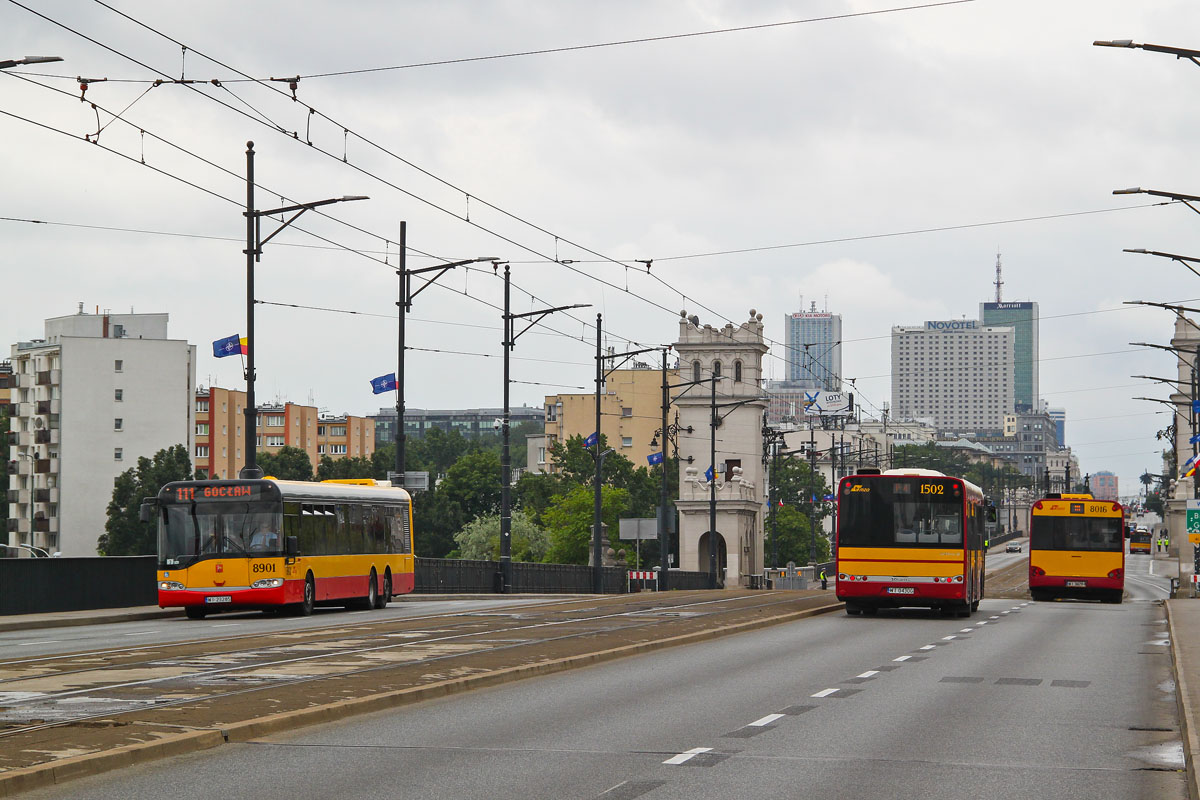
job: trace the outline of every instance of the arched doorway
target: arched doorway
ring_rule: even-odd
[[[710,532],[706,532],[700,536],[698,544],[699,572],[708,572],[710,568],[711,551],[710,546]],[[718,582],[722,582],[727,564],[727,557],[726,542],[720,532],[716,532]]]

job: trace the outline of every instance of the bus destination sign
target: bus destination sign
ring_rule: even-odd
[[[167,502],[219,501],[226,500],[253,501],[262,498],[263,485],[254,483],[238,483],[234,484],[199,485],[195,484],[187,485],[179,485],[167,488]]]

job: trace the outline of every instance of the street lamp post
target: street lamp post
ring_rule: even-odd
[[[1200,51],[1191,49],[1145,43],[1137,43],[1127,39],[1120,40],[1097,40],[1093,42],[1093,46],[1133,49],[1137,49],[1174,55],[1179,59],[1187,59],[1200,66]]]
[[[254,323],[254,265],[261,257],[262,247],[310,209],[335,203],[369,199],[364,196],[347,196],[265,210],[255,210],[254,205],[254,142],[248,141],[246,150],[247,168],[246,186],[247,190],[246,209],[244,213],[246,220],[246,240],[247,318],[246,379],[245,437],[246,459],[238,477],[245,479],[262,478],[262,471],[256,466],[256,444],[255,359],[256,345]],[[289,214],[293,214],[265,238],[261,238],[261,218],[276,214]]]
[[[7,60],[0,60],[0,69],[7,69],[16,66],[44,63],[59,62],[63,61],[63,58],[58,56],[26,56],[22,58]]]
[[[398,317],[398,359],[396,379],[397,399],[396,407],[397,420],[394,438],[394,469],[401,488],[405,487],[406,453],[406,433],[404,429],[405,393],[406,317],[416,296],[433,284],[449,270],[461,266],[474,263],[495,261],[495,257],[480,257],[415,269],[408,269],[406,259],[406,221],[401,221],[397,275],[399,280]],[[412,290],[412,276],[430,272],[437,272],[416,290]]]

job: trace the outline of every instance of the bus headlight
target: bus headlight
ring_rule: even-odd
[[[158,588],[163,591],[183,590],[186,587],[182,583],[175,581],[159,581]]]
[[[255,581],[251,584],[251,588],[259,589],[270,588],[277,588],[283,585],[284,581],[280,578],[266,578]]]

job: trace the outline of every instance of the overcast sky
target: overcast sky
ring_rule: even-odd
[[[607,345],[671,343],[681,308],[714,325],[762,312],[768,338],[782,342],[784,315],[812,303],[843,316],[843,370],[868,412],[890,401],[890,327],[978,315],[978,303],[992,299],[997,251],[1004,265],[1004,300],[1037,300],[1041,313],[1041,394],[1050,405],[1067,408],[1067,437],[1085,471],[1114,470],[1129,494],[1142,470],[1160,471],[1155,432],[1169,423],[1167,407],[1130,398],[1168,392],[1129,375],[1173,375],[1172,354],[1130,348],[1129,341],[1168,342],[1173,314],[1122,305],[1131,299],[1200,304],[1200,279],[1170,260],[1122,253],[1135,247],[1200,256],[1200,220],[1186,207],[1110,192],[1129,185],[1200,195],[1195,133],[1200,127],[1200,67],[1164,54],[1091,46],[1099,38],[1200,48],[1200,5],[1186,0],[977,0],[904,10],[886,0],[509,2],[471,1],[180,3],[114,0],[113,9],[76,0],[24,0],[42,16],[0,0],[1,59],[56,54],[66,61],[0,72],[0,267],[4,280],[0,341],[40,338],[43,318],[99,309],[170,313],[170,335],[198,345],[200,383],[241,388],[238,358],[212,359],[210,341],[245,331],[245,142],[256,142],[257,209],[354,194],[372,198],[311,213],[267,245],[257,271],[257,297],[264,301],[360,312],[358,316],[264,304],[257,309],[259,400],[310,402],[335,413],[372,414],[395,395],[372,395],[368,380],[396,368],[396,240],[406,219],[411,266],[490,255],[512,262],[515,311],[585,302],[594,307],[556,316],[518,340],[512,404],[540,405],[546,392],[591,390],[594,314],[603,312]],[[487,268],[453,272],[415,300],[409,346],[491,356],[411,351],[407,360],[409,408],[500,406],[500,282]],[[638,40],[655,41],[481,60],[487,56]],[[776,345],[766,363],[769,376],[784,378],[784,351]],[[287,84],[244,81],[301,75],[294,102]],[[182,77],[206,83],[152,85],[153,79]],[[81,104],[77,75],[94,81]]]

